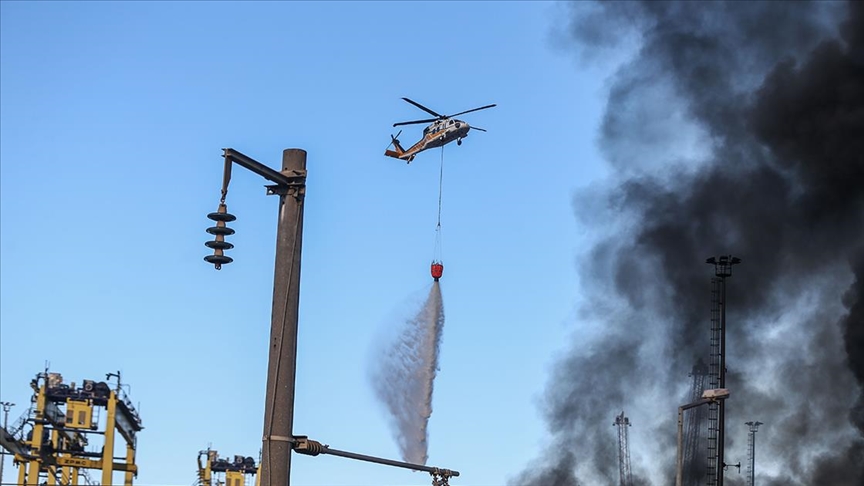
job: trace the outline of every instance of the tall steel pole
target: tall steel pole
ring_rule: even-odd
[[[726,388],[725,378],[726,370],[725,358],[726,354],[726,278],[732,276],[732,266],[741,262],[740,258],[724,255],[716,258],[712,257],[707,259],[706,263],[715,265],[715,274],[720,280],[720,328],[719,361],[719,388]],[[718,406],[718,431],[716,485],[723,486],[725,465],[724,459],[725,451],[725,401],[719,401]]]
[[[293,416],[294,408],[300,273],[305,185],[287,186],[276,186],[269,188],[280,197],[277,234],[268,373],[266,393],[260,485],[265,486],[290,486],[291,455],[293,444]],[[306,151],[299,149],[285,149],[282,155],[282,173],[287,176],[300,173],[305,175],[306,161]]]
[[[749,426],[749,435],[748,440],[749,446],[748,469],[748,486],[755,486],[755,435],[758,430],[759,426],[764,423],[757,421],[750,421],[745,423],[745,424]]]
[[[2,406],[4,414],[3,429],[8,433],[8,415],[11,407],[15,405],[14,403],[3,401],[5,402],[0,402]],[[3,483],[3,472],[5,460],[5,455],[6,455],[4,451],[0,451],[0,485],[4,484]]]
[[[721,278],[720,295],[720,306],[721,316],[719,370],[719,384],[720,388],[725,388],[726,360],[726,276],[719,272],[716,274]],[[725,401],[718,404],[719,429],[718,434],[718,453],[717,486],[723,486],[725,477]]]

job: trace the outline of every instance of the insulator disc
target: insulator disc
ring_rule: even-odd
[[[231,243],[222,241],[212,240],[214,241],[209,241],[205,242],[205,246],[206,246],[212,249],[219,249],[226,250],[231,249],[235,246]]]
[[[216,235],[233,235],[235,232],[235,230],[231,228],[214,226],[206,229],[209,234]]]
[[[236,218],[233,214],[225,213],[214,212],[207,215],[208,218],[214,221],[218,221],[231,222],[236,220]]]
[[[233,258],[223,255],[209,255],[204,257],[204,260],[212,264],[216,265],[227,264],[233,262]]]

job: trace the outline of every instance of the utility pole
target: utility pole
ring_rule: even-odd
[[[283,151],[282,174],[303,173],[303,185],[274,188],[280,199],[277,235],[268,373],[266,393],[261,474],[261,486],[290,486],[291,454],[294,442],[293,431],[300,275],[306,164],[306,152],[297,148]]]
[[[231,148],[223,149],[224,169],[220,203],[217,211],[206,215],[217,224],[205,230],[215,239],[204,244],[215,252],[203,258],[217,270],[234,260],[223,253],[234,245],[224,240],[235,231],[226,225],[237,218],[227,211],[226,199],[233,164],[239,165],[276,184],[266,186],[268,195],[278,195],[280,200],[278,218],[268,371],[265,404],[262,452],[257,484],[261,486],[290,486],[291,451],[310,456],[326,454],[431,473],[434,485],[447,486],[449,478],[459,476],[459,471],[409,463],[335,449],[301,435],[294,435],[293,430],[298,324],[300,272],[304,206],[306,182],[306,152],[301,149],[287,149],[283,151],[282,170],[278,172]]]
[[[748,458],[748,486],[755,486],[755,435],[758,430],[759,426],[764,423],[757,421],[750,421],[745,423],[745,424],[749,426],[748,442],[749,451]]]
[[[284,149],[282,160],[282,170],[278,172],[233,149],[222,149],[225,162],[221,201],[217,212],[208,214],[208,218],[216,222],[216,226],[206,230],[216,238],[204,244],[215,251],[204,260],[213,264],[217,270],[224,264],[234,261],[223,252],[234,247],[224,239],[235,232],[225,224],[237,219],[227,211],[226,198],[233,164],[237,164],[276,184],[267,186],[267,195],[279,195],[279,203],[272,310],[261,466],[259,478],[260,486],[290,486],[291,453],[294,447],[293,424],[301,252],[302,244],[303,214],[306,182],[306,152],[301,149]]]
[[[4,431],[8,432],[8,416],[10,409],[16,404],[9,402],[4,401],[0,403],[2,407],[4,413],[4,417],[3,426]],[[6,453],[0,449],[0,485],[4,484],[3,483],[3,470],[5,461],[5,457]]]

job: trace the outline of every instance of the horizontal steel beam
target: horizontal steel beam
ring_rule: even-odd
[[[267,166],[231,148],[226,148],[223,155],[226,159],[243,167],[279,185],[286,186],[305,185],[306,170],[294,170],[295,175],[291,176],[286,175]]]
[[[46,461],[47,464],[53,464],[59,466],[77,467],[81,468],[102,470],[104,465],[102,460],[94,460],[76,457],[59,456],[50,461]],[[119,463],[115,462],[111,465],[114,471],[121,471],[137,473],[138,469],[136,464],[128,463]]]
[[[457,477],[461,474],[457,471],[394,460],[334,449],[304,436],[295,436],[294,449],[297,453],[314,456],[321,454],[327,454],[386,465],[414,470],[427,472],[443,476],[452,477]]]
[[[410,463],[372,456],[335,449],[325,446],[322,453],[344,457],[359,460],[415,470],[424,471],[430,473],[456,477],[459,476],[459,472],[446,469]]]

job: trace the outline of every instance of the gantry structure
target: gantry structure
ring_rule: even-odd
[[[120,373],[107,373],[106,380],[116,377],[116,386],[112,387],[104,381],[84,380],[80,387],[74,382],[65,384],[60,373],[46,371],[36,375],[31,384],[34,394],[31,400],[33,404],[10,430],[0,429],[0,445],[13,456],[13,462],[18,468],[18,486],[91,484],[89,470],[101,470],[101,484],[131,486],[138,471],[135,461],[138,434],[143,428],[140,417],[120,382]],[[125,452],[121,458],[116,457],[115,450],[122,443]],[[123,474],[122,484],[114,480],[115,472]]]
[[[235,455],[232,460],[219,457],[218,452],[209,448],[199,452],[197,460],[198,466],[198,474],[197,485],[202,486],[253,486],[259,486],[258,479],[259,468],[252,457],[245,457],[241,455]],[[250,480],[254,477],[255,481]]]

